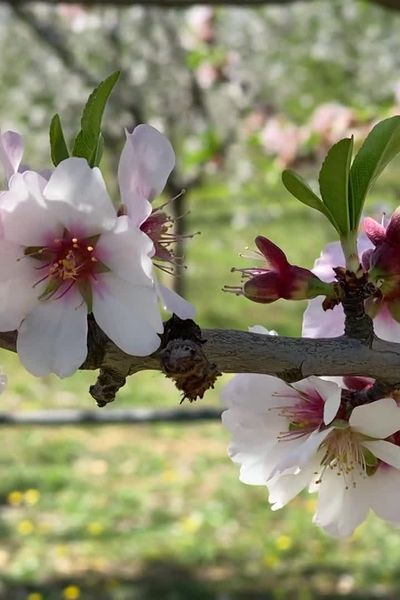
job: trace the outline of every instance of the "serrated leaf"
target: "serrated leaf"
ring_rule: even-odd
[[[342,235],[346,235],[351,229],[350,217],[351,205],[351,198],[349,195],[349,177],[353,146],[353,137],[342,139],[331,147],[326,156],[321,168],[319,175],[319,183],[322,199],[324,204],[334,219],[338,226],[338,230]]]
[[[367,193],[377,178],[388,164],[400,151],[400,116],[396,116],[384,120],[377,124],[368,135],[356,156],[350,171],[350,184],[352,192],[353,210],[352,228],[356,230],[360,218]]]
[[[289,169],[283,171],[282,176],[282,180],[287,190],[301,202],[306,205],[324,214],[331,222],[334,227],[337,228],[336,224],[332,216],[322,202],[322,200],[315,194],[311,188],[301,176],[295,172]]]
[[[101,149],[100,145],[101,123],[106,104],[113,89],[119,78],[120,72],[117,71],[102,82],[99,85],[91,94],[84,108],[81,120],[81,129],[75,140],[72,153],[75,156],[86,158],[91,166],[96,166]]]
[[[54,165],[56,166],[63,160],[69,157],[69,153],[63,132],[60,118],[58,114],[55,114],[52,119],[50,125],[50,139],[51,157]]]

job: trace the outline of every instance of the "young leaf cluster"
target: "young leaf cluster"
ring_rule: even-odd
[[[114,87],[119,79],[120,72],[116,71],[96,87],[89,97],[82,114],[81,121],[81,128],[75,138],[71,151],[69,151],[64,135],[60,118],[58,114],[55,114],[50,125],[50,137],[51,157],[55,167],[62,161],[70,156],[85,157],[91,167],[99,166],[103,150],[104,141],[101,131],[101,123],[106,104]]]
[[[320,170],[319,177],[320,196],[317,195],[299,174],[289,169],[283,172],[282,179],[287,190],[301,202],[325,215],[342,238],[346,238],[350,233],[357,231],[367,193],[378,177],[389,163],[400,151],[400,116],[394,116],[378,123],[368,135],[352,162],[353,146],[353,137],[342,139],[331,147],[327,154]]]

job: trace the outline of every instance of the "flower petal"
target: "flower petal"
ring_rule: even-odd
[[[101,172],[97,167],[91,168],[85,159],[76,157],[71,157],[58,164],[51,176],[44,190],[44,195],[50,205],[54,205],[60,220],[66,228],[78,235],[82,234],[86,236],[95,235],[111,229],[116,221],[116,212],[108,193]]]
[[[9,190],[4,192],[1,196],[0,203],[2,211],[3,236],[8,240],[26,246],[36,246],[45,245],[49,239],[59,236],[63,229],[56,214],[49,209],[43,196],[43,190],[47,182],[38,173],[27,171],[22,174],[17,173],[10,179]]]
[[[160,346],[160,338],[156,333],[162,333],[163,327],[158,306],[158,301],[154,287],[138,285],[133,284],[116,276],[112,273],[103,273],[99,279],[99,284],[92,288],[93,296],[93,313],[97,323],[116,345],[126,353],[138,356],[146,356],[155,351]]]
[[[369,478],[371,483],[369,493],[371,507],[379,517],[392,523],[400,525],[400,504],[397,500],[400,496],[400,472],[396,469],[385,466],[380,466],[374,475]]]
[[[162,303],[163,308],[168,311],[175,314],[182,319],[194,319],[196,312],[195,307],[174,291],[157,282],[157,291]]]
[[[269,502],[273,511],[278,510],[287,504],[307,486],[308,486],[313,477],[315,477],[314,472],[317,466],[316,463],[312,463],[295,474],[290,474],[278,475],[269,481],[267,485],[269,492]]]
[[[320,431],[315,430],[309,435],[298,442],[295,447],[290,450],[286,451],[281,460],[277,461],[271,475],[272,477],[277,474],[282,473],[287,469],[296,468],[304,468],[316,454],[321,444],[326,438],[332,430],[332,428],[328,428]],[[282,446],[285,442],[280,442]]]
[[[323,528],[326,532],[335,537],[339,538],[349,536],[353,531],[366,517],[369,510],[368,479],[354,470],[351,474],[351,478],[350,483],[344,476],[337,476],[335,470],[325,469],[319,489],[319,495],[316,514],[313,519],[314,523]]]
[[[0,135],[0,161],[2,164],[4,169],[7,182],[18,170],[22,159],[24,148],[22,136],[16,132],[12,131],[6,131]]]
[[[349,419],[349,426],[358,432],[370,437],[377,438],[385,438],[394,433],[400,430],[400,408],[392,398],[384,398],[373,402],[355,407],[352,412]]]
[[[160,194],[166,183],[167,179],[175,164],[175,154],[171,145],[167,138],[154,128],[144,123],[135,128],[132,133],[126,132],[127,139],[121,154],[118,171],[118,178],[122,200],[128,209],[128,213],[136,225],[141,225],[151,212],[151,207],[148,202]]]
[[[19,330],[17,341],[17,352],[24,366],[32,373],[37,376],[44,376],[54,372],[61,377],[66,377],[74,373],[85,360],[87,353],[87,308],[78,292],[72,290],[61,299],[55,300],[50,300],[38,303],[23,321]]]
[[[127,216],[121,216],[116,220],[116,225],[111,231],[103,233],[100,237],[96,245],[96,257],[108,267],[115,274],[120,278],[136,285],[140,285],[151,286],[154,278],[152,261],[149,256],[153,248],[153,244],[149,237],[137,228],[134,227]]]
[[[374,331],[377,336],[382,339],[387,341],[396,342],[396,343],[400,342],[400,323],[393,318],[386,304],[383,302],[380,309],[378,313],[375,317],[373,322],[374,326]]]
[[[254,333],[266,335],[278,336],[279,334],[274,330],[269,330],[266,328],[260,325],[253,325],[255,326],[248,327],[248,331],[252,333]]]
[[[400,447],[390,442],[383,440],[373,440],[369,441],[363,441],[362,444],[365,447],[377,458],[378,458],[387,464],[392,466],[396,468],[396,469],[400,469]]]
[[[327,338],[340,336],[344,334],[344,314],[342,306],[338,305],[331,309],[324,311],[322,307],[323,297],[319,296],[309,302],[303,316],[302,337],[321,338]]]
[[[33,286],[38,277],[31,263],[32,259],[27,258],[20,261],[22,250],[18,245],[10,243],[0,239],[0,331],[11,331],[18,328],[22,320],[30,311],[37,302],[38,291]]]
[[[286,406],[298,401],[298,393],[281,380],[273,376],[258,374],[238,374],[231,379],[222,389],[220,395],[223,406],[228,408],[233,407],[243,408],[250,411],[259,410],[266,410],[277,405]]]

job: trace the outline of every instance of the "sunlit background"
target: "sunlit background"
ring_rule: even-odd
[[[181,290],[196,307],[200,326],[244,329],[257,323],[286,335],[300,335],[303,303],[259,305],[220,291],[224,284],[235,285],[239,279],[229,269],[251,264],[240,256],[260,233],[282,246],[291,261],[310,268],[325,243],[334,239],[334,232],[320,215],[295,202],[282,187],[279,174],[286,165],[301,171],[312,183],[316,183],[319,165],[329,145],[352,132],[359,143],[377,119],[400,112],[400,14],[362,2],[326,0],[255,9],[195,7],[189,10],[155,9],[33,4],[13,8],[0,3],[0,124],[3,131],[11,127],[24,135],[26,146],[24,162],[36,170],[50,167],[48,126],[53,113],[59,112],[70,140],[78,129],[80,111],[93,87],[117,68],[122,75],[103,120],[106,146],[102,167],[112,195],[117,195],[116,172],[125,129],[147,121],[169,136],[177,153],[177,165],[161,203],[185,188],[186,194],[171,205],[186,233],[202,232],[187,241],[184,251],[186,268],[176,281],[166,276],[165,281]],[[371,516],[349,541],[332,541],[311,524],[315,498],[306,494],[278,513],[269,511],[266,490],[238,482],[238,470],[225,455],[229,437],[217,421],[206,424],[113,425],[98,427],[2,427],[0,462],[0,599],[5,600],[157,600],[236,600],[338,598],[398,598],[400,594],[400,533]],[[1,397],[1,411],[96,407],[87,390],[95,380],[95,373],[79,373],[67,380],[33,378],[22,369],[16,357],[2,351],[0,361],[9,377],[9,388]],[[133,376],[111,407],[176,407],[181,396],[161,374],[149,372]],[[377,217],[399,201],[399,162],[390,169],[369,199],[367,211]],[[218,406],[218,392],[226,377],[200,402],[204,406]]]

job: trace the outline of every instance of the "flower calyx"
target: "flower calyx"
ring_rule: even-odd
[[[240,269],[232,268],[233,272],[240,272],[244,283],[239,287],[224,286],[224,291],[229,291],[245,297],[255,302],[262,303],[271,303],[279,299],[295,300],[310,299],[322,295],[326,297],[327,308],[336,303],[336,291],[334,283],[326,283],[321,280],[309,270],[289,263],[283,251],[276,245],[268,239],[260,235],[254,240],[258,250],[251,256],[261,261],[266,262],[266,266]]]

